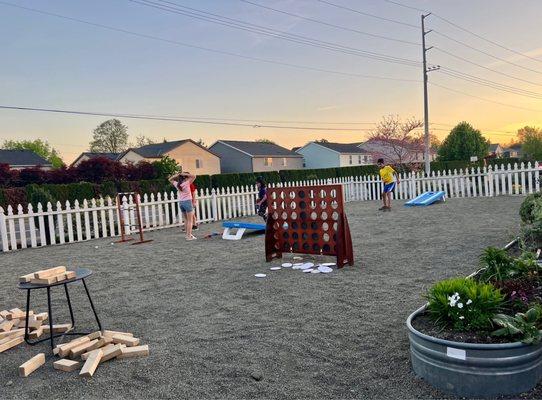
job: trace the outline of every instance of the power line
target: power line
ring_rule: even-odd
[[[520,56],[542,63],[542,60],[530,56],[518,51],[499,43],[494,41],[474,32],[455,23],[437,14],[432,13],[433,16],[447,23],[456,28],[472,35],[482,40],[492,44],[500,48],[508,51]],[[406,8],[425,13],[430,11],[418,8],[412,6],[406,5],[397,1],[391,0],[383,0],[389,3],[394,4]]]
[[[124,29],[93,22],[50,12],[38,9],[21,6],[0,0],[0,4],[20,9],[62,19],[108,30],[122,33],[138,37],[162,42],[175,45],[228,56],[233,57],[270,64],[284,66],[292,68],[328,73],[343,76],[371,79],[387,80],[409,82],[420,82],[419,80],[360,74],[333,70],[310,66],[279,61],[250,56],[232,52],[210,48],[151,35],[136,32]]]
[[[254,128],[267,128],[280,129],[301,130],[324,131],[369,131],[373,128],[340,128],[318,127],[289,126],[277,125],[254,124],[230,122],[219,122],[211,120],[176,118],[157,116],[130,114],[95,112],[73,110],[27,107],[6,105],[0,105],[0,109],[23,111],[28,111],[54,113],[93,116],[99,116],[121,118],[145,120],[155,120],[160,121],[215,125],[236,126]]]
[[[442,88],[446,90],[450,91],[470,97],[476,98],[480,100],[504,106],[523,110],[528,111],[536,112],[540,112],[540,110],[533,109],[500,102],[474,95],[464,92],[439,84],[433,82],[429,82],[431,85]]]
[[[528,71],[533,72],[538,74],[542,74],[542,72],[513,62],[500,57],[494,55],[488,52],[481,50],[462,41],[456,39],[452,37],[437,30],[433,29],[432,32],[437,35],[441,36],[456,43],[466,47],[475,51],[500,61]]]
[[[498,90],[526,97],[538,99],[542,99],[542,93],[540,93],[522,89],[492,81],[472,75],[464,73],[460,71],[453,69],[445,67],[440,67],[439,72],[447,75],[452,77],[464,80],[484,86],[492,88]]]
[[[317,1],[337,8],[342,9],[353,12],[358,14],[393,23],[414,28],[417,30],[420,28],[418,26],[408,23],[401,21],[388,18],[373,14],[343,6],[326,0],[315,0]]]
[[[163,3],[174,4],[174,6],[165,5],[148,0],[127,0],[131,2],[164,11],[181,15],[191,18],[201,20],[215,24],[279,39],[308,46],[324,49],[335,52],[367,58],[385,62],[415,67],[419,65],[418,61],[360,49],[320,40],[305,36],[290,33],[226,17],[216,14],[180,5],[169,1],[159,0]],[[193,10],[196,12],[190,11],[185,10]]]
[[[418,46],[421,44],[419,43],[400,39],[382,35],[380,35],[362,31],[355,29],[334,24],[308,17],[278,9],[270,7],[247,0],[239,0],[239,1],[256,6],[257,7],[269,10],[280,13],[300,19],[312,22],[318,24],[335,28],[341,30],[352,32],[367,36],[396,42]]]
[[[542,86],[542,84],[531,81],[512,75],[493,69],[465,58],[452,53],[446,50],[444,50],[436,46],[433,46],[434,49],[440,52],[465,62],[479,67],[501,75],[505,76],[509,78],[527,83],[538,86]]]

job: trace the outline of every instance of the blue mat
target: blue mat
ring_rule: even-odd
[[[223,222],[222,226],[226,228],[243,228],[253,230],[265,230],[267,225],[263,224],[249,223],[228,221],[227,222]]]
[[[445,201],[445,191],[439,191],[437,192],[426,192],[409,201],[405,203],[405,206],[427,206],[432,204],[438,201]]]

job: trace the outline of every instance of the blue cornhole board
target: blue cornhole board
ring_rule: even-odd
[[[256,233],[264,233],[267,225],[254,223],[236,222],[231,221],[229,222],[223,222],[223,227],[225,228],[223,233],[222,238],[226,240],[240,240],[247,229],[248,230],[252,230]],[[231,233],[232,229],[236,231],[235,233]]]
[[[437,192],[426,192],[409,201],[405,203],[405,206],[427,206],[432,204],[438,201],[445,201],[445,191],[439,191]]]

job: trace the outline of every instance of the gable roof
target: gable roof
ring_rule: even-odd
[[[358,148],[359,143],[344,143],[322,142],[311,142],[339,153],[348,154],[353,154],[351,153],[360,154],[366,154],[369,152],[359,147]]]
[[[48,161],[34,152],[29,150],[0,150],[0,163],[8,164],[11,166],[52,166],[52,164]]]
[[[189,139],[183,139],[185,140],[180,140],[168,142],[150,144],[137,148],[130,149],[143,157],[148,158],[160,158],[166,153],[189,141]]]
[[[490,152],[494,152],[496,151],[499,146],[500,148],[500,144],[490,144],[489,149]]]
[[[221,143],[238,150],[252,157],[270,157],[274,156],[283,157],[302,157],[301,155],[295,152],[280,146],[272,143],[268,143],[245,141],[220,140],[215,143]]]

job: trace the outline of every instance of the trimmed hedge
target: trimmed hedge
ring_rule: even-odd
[[[210,178],[212,188],[240,187],[241,186],[251,186],[255,185],[256,178],[260,176],[268,183],[279,183],[283,181],[278,171],[269,171],[271,172],[247,173],[240,173],[218,174],[212,175]]]

